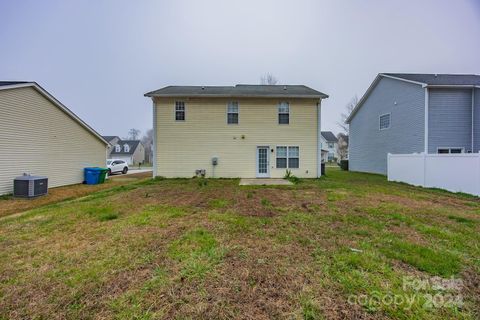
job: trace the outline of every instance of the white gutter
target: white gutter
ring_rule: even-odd
[[[153,146],[152,150],[153,154],[153,168],[152,173],[153,171],[153,176],[151,177],[155,178],[156,177],[157,169],[157,111],[156,104],[154,100],[154,98],[152,98],[153,116]]]
[[[426,85],[427,87],[432,88],[455,88],[459,89],[460,88],[474,88],[479,86],[473,85]]]
[[[401,81],[406,82],[423,86],[425,86],[428,84],[421,82],[415,81],[402,78],[389,75],[382,73],[378,74],[384,77]]]
[[[321,177],[321,127],[321,98],[317,104],[317,160],[317,175],[316,173],[317,178]]]
[[[471,151],[473,154],[474,150],[474,114],[475,96],[475,88],[472,88],[472,96],[471,101],[472,99],[471,106]]]
[[[425,87],[425,98],[424,115],[425,119],[424,120],[424,145],[424,153],[427,154],[428,154],[428,136],[429,138],[428,131],[428,126],[429,122],[428,118],[429,112],[429,96],[428,87]]]

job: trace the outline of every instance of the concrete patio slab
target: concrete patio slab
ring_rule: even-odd
[[[261,179],[263,178],[250,179],[242,178],[240,181],[239,185],[245,185],[243,186],[254,185],[292,185],[292,182],[289,181],[284,179],[275,179],[269,178]]]

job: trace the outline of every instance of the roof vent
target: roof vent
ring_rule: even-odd
[[[285,86],[284,85],[283,90],[287,90],[287,87]]]
[[[437,77],[439,75],[435,74],[434,73],[434,77]]]
[[[201,86],[203,87],[200,89],[205,90],[205,86]]]

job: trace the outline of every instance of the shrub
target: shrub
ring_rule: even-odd
[[[300,179],[294,175],[292,174],[291,170],[287,169],[285,174],[283,178],[295,184],[299,183],[300,181]]]
[[[341,169],[347,171],[349,170],[349,161],[347,160],[341,160],[339,164]]]

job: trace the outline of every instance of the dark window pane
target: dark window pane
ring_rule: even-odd
[[[228,124],[238,124],[238,113],[228,113]]]
[[[185,112],[183,111],[176,111],[176,115],[175,118],[177,121],[181,121],[185,120]]]
[[[276,161],[276,167],[279,168],[287,168],[287,159],[285,158],[277,158]]]
[[[299,159],[297,158],[289,158],[288,161],[288,167],[291,168],[299,168]]]
[[[438,153],[441,154],[448,154],[449,153],[449,149],[438,149]]]
[[[454,154],[462,153],[462,149],[458,148],[454,148],[450,150],[450,153],[456,153]]]
[[[279,114],[279,124],[289,124],[289,114]]]
[[[390,126],[390,114],[388,114],[380,116],[380,129],[388,129]]]

